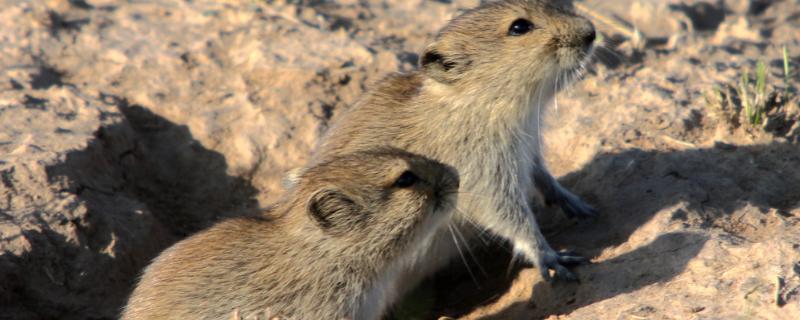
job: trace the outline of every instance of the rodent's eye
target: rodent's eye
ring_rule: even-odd
[[[528,33],[534,29],[534,24],[530,21],[526,19],[521,18],[516,20],[511,24],[509,28],[508,35],[513,36],[519,36]]]
[[[417,181],[418,183],[419,179],[413,172],[407,170],[402,173],[396,180],[394,184],[394,187],[403,188],[407,188],[413,186]]]

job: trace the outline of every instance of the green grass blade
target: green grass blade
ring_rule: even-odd
[[[745,69],[743,73],[740,81],[739,92],[741,103],[744,109],[745,116],[748,122],[752,123],[752,113],[750,101],[748,94],[749,86],[749,70]]]
[[[785,96],[788,96],[789,91],[789,87],[791,80],[792,75],[791,74],[788,51],[788,50],[785,44],[783,47],[783,60],[784,78]]]
[[[766,66],[764,62],[763,61],[759,61],[757,65],[757,72],[756,77],[757,75],[756,84],[756,92],[760,95],[765,93],[766,85]]]
[[[755,125],[761,123],[761,116],[764,111],[767,97],[766,92],[766,78],[767,74],[766,69],[766,65],[763,61],[759,61],[757,65],[756,78],[756,97],[754,105],[754,115],[753,124]]]

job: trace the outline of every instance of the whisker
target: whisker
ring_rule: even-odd
[[[566,95],[572,95],[575,87],[574,84],[575,76],[574,78],[575,71],[571,70],[568,71],[570,72],[564,72],[562,75],[562,84],[563,86],[561,90],[563,90]]]
[[[558,104],[559,82],[562,72],[563,71],[559,70],[556,75],[556,78],[554,82],[554,98],[553,96],[554,102],[554,108],[557,115],[558,113]]]
[[[475,264],[484,276],[488,275],[485,270],[481,265],[479,259],[475,256],[470,247],[470,245],[459,229],[460,228],[454,227],[453,230],[457,236],[461,239],[462,243],[464,243],[468,254],[472,259]]]
[[[480,286],[467,261],[463,253],[454,233],[452,224],[448,224],[448,228],[449,230],[460,257],[470,276],[476,286],[480,288]]]
[[[484,246],[488,246],[489,244],[489,240],[487,240],[482,236],[487,233],[486,229],[480,226],[473,221],[465,214],[463,210],[462,210],[456,206],[452,207],[456,212],[460,213],[463,218],[462,220],[466,221],[468,223],[475,229],[478,231],[476,235],[477,238],[480,239]]]
[[[514,253],[512,253],[511,258],[509,261],[508,267],[506,271],[506,276],[510,276],[518,259],[518,254]]]
[[[474,193],[475,192],[463,191],[460,190],[455,193],[459,195],[463,195],[475,197],[481,197],[484,199],[492,199],[492,197],[491,196]]]
[[[624,62],[629,62],[628,60],[629,58],[623,54],[612,48],[612,44],[608,41],[605,41],[605,44],[602,45],[598,48],[602,48],[606,52],[611,54],[615,56],[619,59]]]
[[[615,62],[611,59],[618,59],[611,54],[606,52],[605,50],[608,50],[603,47],[598,46],[592,58],[593,58],[599,61],[608,65],[613,65],[614,63]]]
[[[617,60],[621,63],[627,63],[629,62],[627,57],[612,49],[606,45],[598,45],[596,48],[595,53],[592,57],[596,57],[603,62],[607,64],[614,64],[614,62],[609,60],[609,58],[613,58]]]
[[[541,148],[543,144],[541,132],[541,111],[543,107],[542,104],[542,93],[543,89],[541,87],[536,90],[538,91],[537,96],[536,109],[537,115],[536,119],[537,123],[536,128],[537,148],[536,152],[540,152]]]

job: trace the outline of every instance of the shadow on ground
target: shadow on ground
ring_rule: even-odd
[[[257,190],[245,179],[228,175],[225,158],[221,154],[205,148],[193,138],[187,127],[173,123],[141,106],[133,105],[112,96],[102,96],[109,109],[108,116],[123,116],[123,120],[96,131],[96,138],[85,149],[69,153],[64,161],[47,168],[48,177],[58,188],[59,202],[67,208],[43,208],[33,216],[40,221],[22,235],[30,242],[30,249],[20,257],[9,253],[0,256],[0,309],[7,310],[10,317],[48,319],[115,319],[143,267],[162,250],[176,241],[205,227],[222,217],[249,214],[257,205],[254,199]]]
[[[561,178],[563,184],[580,194],[602,212],[596,221],[567,222],[556,209],[545,210],[542,215],[559,215],[558,226],[549,230],[548,239],[557,248],[571,248],[591,258],[596,257],[606,248],[615,247],[625,243],[635,231],[663,210],[671,210],[671,220],[698,232],[664,232],[651,242],[620,256],[595,264],[575,268],[584,281],[580,285],[535,283],[533,290],[535,304],[516,304],[486,319],[506,319],[512,315],[526,314],[533,318],[568,313],[581,307],[639,289],[650,284],[667,281],[682,273],[687,263],[696,256],[708,239],[703,230],[718,228],[742,237],[759,236],[744,229],[736,229],[730,215],[747,206],[753,206],[765,212],[771,208],[786,216],[800,207],[800,148],[795,143],[775,143],[767,145],[740,146],[718,145],[712,148],[665,152],[633,149],[619,152],[599,154],[582,169]],[[481,274],[475,263],[469,263],[476,282],[459,259],[422,286],[435,286],[437,292],[436,303],[428,318],[440,315],[460,316],[479,306],[495,302],[509,287],[520,271],[519,267],[509,267],[511,257],[507,249],[495,245],[478,250],[479,260],[487,274]],[[576,295],[577,286],[592,287]]]

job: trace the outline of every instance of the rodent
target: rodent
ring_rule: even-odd
[[[392,149],[381,149],[334,156],[311,167],[302,173],[284,198],[262,217],[236,218],[221,222],[176,244],[165,251],[146,269],[123,312],[122,319],[228,319],[235,313],[246,319],[258,316],[278,316],[283,319],[379,319],[395,299],[399,270],[407,268],[409,254],[429,239],[442,223],[449,221],[457,196],[459,177],[453,168],[423,157]]]
[[[516,252],[537,267],[545,280],[552,281],[549,270],[555,270],[556,278],[570,280],[578,278],[564,266],[587,261],[582,256],[553,250],[541,233],[531,208],[531,202],[537,193],[549,204],[558,204],[569,217],[593,217],[598,212],[558,183],[548,171],[542,158],[540,127],[541,114],[556,94],[586,63],[594,50],[595,30],[591,22],[575,13],[572,5],[563,1],[502,0],[487,2],[451,20],[420,55],[418,70],[403,74],[392,74],[380,81],[348,110],[339,115],[316,149],[310,163],[335,155],[387,145],[423,155],[454,167],[459,171],[462,183],[454,223],[465,238],[472,238],[483,229],[510,241]],[[406,290],[448,262],[458,250],[450,230],[442,227],[415,259],[415,265],[404,273]]]

